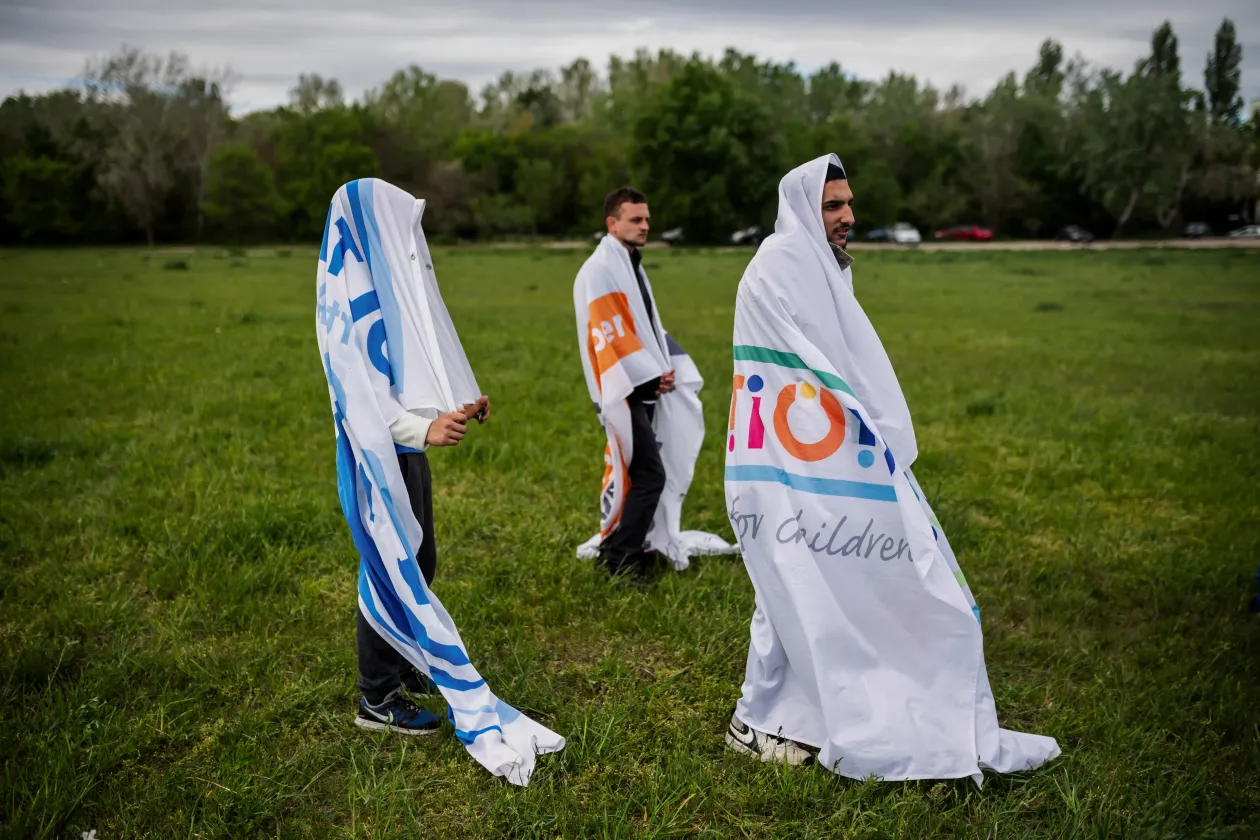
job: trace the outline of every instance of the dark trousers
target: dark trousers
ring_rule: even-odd
[[[391,692],[404,685],[411,691],[423,692],[424,680],[407,661],[375,631],[362,614],[358,610],[356,630],[359,687],[367,701],[374,705],[378,704]],[[411,508],[425,536],[416,557],[427,586],[431,584],[435,574],[437,557],[433,535],[432,492],[430,471],[426,455],[420,452],[401,453],[398,458]]]
[[[644,542],[651,527],[660,496],[665,486],[665,472],[659,449],[659,445],[652,428],[655,405],[631,401],[629,405],[632,423],[633,455],[628,468],[629,488],[626,494],[619,525],[601,545],[601,560],[611,569],[615,571],[641,562]]]

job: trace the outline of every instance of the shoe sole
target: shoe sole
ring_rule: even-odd
[[[804,758],[793,760],[785,749],[779,749],[773,748],[764,754],[758,752],[735,737],[728,731],[725,741],[728,748],[738,753],[756,758],[765,763],[771,763],[784,764],[788,766],[806,766],[812,763],[814,756],[808,755]]]
[[[354,723],[356,727],[369,731],[379,732],[382,731],[389,731],[400,734],[411,736],[424,736],[434,734],[439,731],[440,727],[436,727],[428,729],[411,729],[393,726],[386,723],[368,720],[360,717],[356,717]]]

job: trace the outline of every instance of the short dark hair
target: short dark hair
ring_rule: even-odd
[[[620,219],[620,206],[625,203],[646,203],[647,199],[644,194],[632,187],[627,186],[615,190],[608,194],[604,201],[604,218],[612,216]]]

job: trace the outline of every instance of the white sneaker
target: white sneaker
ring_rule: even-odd
[[[764,762],[779,762],[791,766],[808,765],[814,762],[814,755],[804,747],[796,742],[779,736],[755,730],[750,727],[733,714],[729,724],[725,740],[728,747],[734,751],[757,757]]]

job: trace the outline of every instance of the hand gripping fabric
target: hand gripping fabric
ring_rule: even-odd
[[[699,393],[704,382],[694,362],[664,329],[648,282],[648,291],[655,319],[649,319],[627,250],[613,236],[603,238],[574,281],[574,300],[579,350],[589,394],[606,432],[605,467],[600,493],[601,531],[576,549],[579,557],[594,558],[603,539],[618,527],[628,485],[627,469],[634,455],[630,413],[626,399],[636,386],[674,369],[677,389],[659,397],[654,424],[667,479],[647,539],[648,546],[668,556],[677,571],[687,568],[692,555],[733,553],[738,550],[714,534],[681,530],[681,511],[705,433]]]
[[[528,784],[537,754],[562,750],[564,739],[497,698],[471,663],[453,620],[423,581],[415,556],[424,535],[411,511],[388,426],[407,409],[428,407],[450,412],[480,395],[475,380],[438,289],[421,223],[425,203],[381,180],[367,179],[349,183],[337,191],[330,208],[317,271],[317,335],[336,426],[338,495],[360,556],[359,608],[378,633],[406,659],[435,682],[447,702],[458,739],[485,769],[518,785]]]
[[[820,748],[819,763],[847,777],[892,780],[971,777],[980,783],[983,769],[1007,772],[1033,768],[1060,754],[1054,739],[1000,729],[986,671],[978,609],[938,520],[910,470],[917,453],[910,413],[881,342],[854,295],[850,268],[841,269],[825,237],[820,206],[830,154],[797,168],[782,178],[775,232],[760,247],[740,281],[735,314],[733,399],[725,474],[727,509],[756,592],[750,647],[737,715],[750,726]]]

